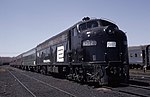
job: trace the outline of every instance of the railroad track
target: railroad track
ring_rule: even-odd
[[[50,76],[43,75],[38,73],[23,71],[25,70],[21,70],[14,68],[8,67],[4,67],[5,71],[7,71],[3,74],[10,78],[13,85],[14,83],[13,87],[10,87],[9,90],[11,89],[10,94],[11,95],[13,95],[9,97],[99,97],[100,94],[103,97],[108,97],[108,95],[112,95],[113,96],[111,97],[116,97],[116,95],[114,93],[113,95],[111,94],[112,93],[106,94],[100,91],[96,91],[90,87],[86,85],[82,85],[73,81],[69,81],[65,79],[61,79]],[[6,83],[10,83],[10,81],[6,79]],[[15,90],[19,90],[19,94],[18,92],[15,92]],[[2,75],[1,77],[5,78],[6,77]],[[1,95],[0,93],[0,97],[2,96],[3,97],[2,93]],[[121,96],[123,97],[127,97],[126,94],[125,96]],[[7,91],[5,92],[9,92],[7,88]],[[0,74],[1,76],[1,72]],[[7,76],[6,74],[7,72]],[[19,83],[18,81],[19,79]],[[2,85],[1,83],[0,85]]]
[[[130,75],[131,80],[132,79],[145,80],[150,81],[150,76],[146,75]]]
[[[68,92],[59,88],[49,84],[37,79],[25,74],[21,73],[20,74],[25,76],[26,76],[26,77],[31,79],[35,81],[40,84],[42,84],[48,87],[52,88],[65,94],[69,96],[67,97],[78,97],[76,96],[75,95]],[[20,80],[19,79],[15,74],[8,70],[11,75],[18,81],[20,85],[26,89],[31,95],[33,97],[38,97],[38,95],[37,95],[33,92],[31,91],[33,90],[31,90]]]
[[[130,75],[130,83],[133,84],[143,86],[150,86],[150,76],[146,75]]]
[[[37,97],[34,93],[21,82],[11,71],[7,71],[19,82],[19,84],[25,88],[33,97]]]
[[[120,84],[123,86],[119,87],[113,87],[103,86],[103,88],[107,88],[104,90],[114,91],[115,92],[127,94],[131,96],[142,97],[150,97],[150,87],[147,87],[135,85],[128,84],[130,85],[124,84]]]
[[[130,84],[128,87],[126,87],[119,89],[120,88],[116,89],[116,90],[120,92],[129,94],[142,97],[150,97],[150,88],[148,87],[143,86],[133,85]]]
[[[78,83],[73,82],[66,80],[58,79],[48,76],[43,75],[36,73],[23,71],[18,69],[10,68],[8,70],[10,74],[9,75],[13,76],[16,81],[28,92],[30,93],[31,97],[52,97],[47,95],[52,94],[53,97],[54,97],[53,95],[56,95],[55,97],[92,97],[97,97],[101,96],[103,97],[107,97],[111,95],[113,97],[129,97],[133,96],[137,97],[150,97],[150,86],[140,86],[131,84],[127,86],[128,85],[122,84],[121,86],[117,87],[111,87],[105,86],[99,87],[95,87],[87,85],[81,85]],[[35,88],[39,88],[37,87],[43,88],[41,87],[46,87],[41,90],[45,89],[45,90],[49,93],[45,94],[45,92],[40,90],[39,91]],[[58,95],[57,94],[54,94],[58,92]],[[40,92],[42,93],[37,93]],[[56,92],[53,92],[54,91]]]

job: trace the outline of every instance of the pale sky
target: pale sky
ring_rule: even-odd
[[[128,45],[130,46],[150,44],[150,8],[150,0],[0,0],[0,52],[0,56],[8,56],[12,57],[27,51],[35,47],[40,43],[61,32],[73,25],[79,21],[84,17],[87,16],[95,18],[105,18],[109,19],[113,21],[118,25],[120,29],[126,32],[128,38]]]

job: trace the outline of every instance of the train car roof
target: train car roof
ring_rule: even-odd
[[[23,53],[22,54],[23,57],[26,56],[30,55],[36,52],[36,48],[33,48]]]
[[[129,50],[142,49],[146,48],[146,47],[150,45],[141,45],[139,46],[129,46],[128,49]]]
[[[141,46],[131,46],[127,48],[129,49],[127,50],[130,50],[141,49]]]

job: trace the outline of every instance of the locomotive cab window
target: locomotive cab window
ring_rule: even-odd
[[[98,22],[96,21],[90,21],[92,22],[87,22],[87,28],[90,28],[88,29],[98,27]]]
[[[98,27],[98,22],[96,21],[91,21],[89,22],[83,23],[79,25],[79,30],[82,31],[93,28]]]
[[[117,25],[114,24],[108,21],[104,20],[100,20],[100,25],[103,26],[110,26],[110,25],[118,29]]]
[[[79,30],[81,31],[86,30],[87,26],[86,28],[86,23],[81,24],[79,26]]]

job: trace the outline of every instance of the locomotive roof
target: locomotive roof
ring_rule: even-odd
[[[80,21],[75,24],[67,29],[54,36],[51,37],[45,41],[37,45],[38,48],[39,46],[48,42],[51,40],[52,40],[57,37],[66,33],[71,29],[76,26],[81,24],[84,23],[96,20],[96,21],[100,20],[98,21],[104,21],[109,22],[117,26],[115,23],[110,20],[106,19],[99,19],[93,18],[95,19],[91,19],[88,17],[83,18],[81,21]]]

